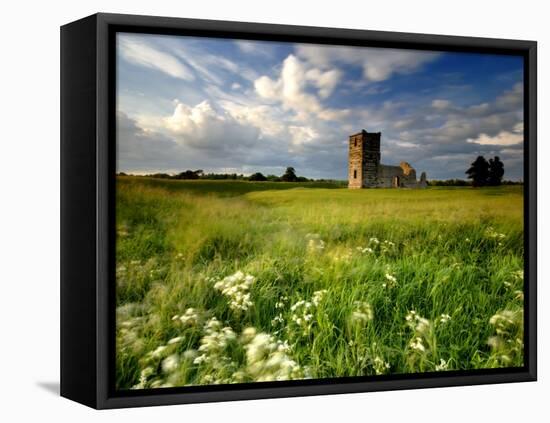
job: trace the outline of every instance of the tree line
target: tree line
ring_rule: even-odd
[[[166,179],[189,180],[230,180],[253,181],[286,182],[325,182],[336,183],[345,185],[346,181],[340,181],[329,179],[310,179],[296,174],[296,170],[292,167],[287,167],[285,171],[282,175],[264,174],[259,171],[247,176],[235,173],[205,173],[202,169],[194,170],[187,170],[175,174],[161,173],[148,174],[142,176],[146,177]],[[465,173],[471,181],[460,179],[434,180],[429,180],[427,185],[434,186],[471,186],[475,187],[522,184],[522,182],[507,181],[503,180],[504,172],[504,165],[498,156],[487,160],[482,156],[478,156]],[[126,176],[126,173],[120,171],[119,175]]]
[[[242,174],[232,173],[205,173],[202,169],[194,170],[187,170],[175,174],[161,173],[147,174],[142,176],[145,177],[165,179],[186,180],[231,180],[254,181],[285,182],[343,182],[329,179],[312,179],[297,175],[296,170],[292,167],[287,167],[284,173],[280,176],[272,174],[266,175],[260,172],[256,172],[250,175],[246,176]],[[130,175],[120,171],[119,176],[128,176]]]

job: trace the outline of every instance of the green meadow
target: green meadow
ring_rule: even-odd
[[[328,183],[306,183],[162,180],[139,177],[118,177],[116,191],[116,294],[117,310],[116,381],[118,389],[147,388],[352,376],[363,376],[523,366],[523,189],[520,185],[475,189],[469,188],[387,189],[351,190]]]

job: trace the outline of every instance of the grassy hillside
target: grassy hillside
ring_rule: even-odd
[[[177,181],[124,177],[117,179],[117,385],[119,389],[365,375],[518,366],[523,364],[523,192],[519,186],[480,189],[458,188],[347,190],[330,184],[211,181]]]

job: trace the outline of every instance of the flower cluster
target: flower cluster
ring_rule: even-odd
[[[321,239],[319,234],[312,233],[308,233],[307,235],[306,233],[306,238],[308,241],[307,247],[309,252],[317,252],[321,251],[325,249],[325,242]]]
[[[413,336],[409,343],[409,348],[413,351],[419,353],[425,353],[430,349],[433,342],[433,330],[432,323],[427,319],[418,315],[415,310],[411,310],[405,317],[406,323],[413,332]]]
[[[265,333],[257,333],[256,328],[248,328],[243,331],[241,338],[245,348],[247,365],[246,370],[249,375],[256,381],[275,381],[296,379],[305,377],[302,368],[289,356],[290,348],[287,343],[276,339],[272,335]]]
[[[444,324],[450,321],[451,320],[451,316],[449,314],[445,314],[445,313],[439,316],[436,321],[438,323]]]
[[[506,238],[506,234],[497,232],[493,227],[489,226],[485,231],[485,235],[486,237],[491,239],[502,240],[505,238]]]
[[[356,247],[357,251],[362,254],[375,254],[377,253],[381,254],[394,253],[396,248],[396,244],[389,240],[385,240],[381,241],[376,237],[371,237],[368,242],[366,246],[360,246]]]
[[[515,310],[504,310],[497,313],[491,317],[489,321],[490,325],[494,327],[496,334],[488,339],[488,343],[491,348],[493,357],[498,363],[508,365],[516,359],[521,357],[523,353],[523,309]]]
[[[374,253],[374,249],[370,247],[366,246],[368,247],[357,246],[359,247],[356,247],[356,250],[362,254],[372,254]]]
[[[330,258],[336,262],[349,262],[353,257],[353,250],[352,250],[348,248],[343,248],[345,249],[339,248],[341,249],[336,249],[331,252],[330,257]]]
[[[504,285],[506,289],[513,292],[515,299],[519,300],[523,302],[524,298],[523,288],[524,274],[523,270],[517,270],[519,271],[512,272],[508,280],[504,281]]]
[[[386,373],[390,368],[391,367],[389,363],[385,361],[381,358],[381,357],[377,356],[373,359],[372,364],[376,375],[381,375]]]
[[[497,232],[493,227],[488,227],[485,231],[485,237],[488,239],[497,241],[497,246],[502,246],[502,241],[506,238],[506,234]]]
[[[356,301],[354,304],[354,309],[351,315],[350,319],[352,323],[358,325],[363,326],[369,322],[374,319],[374,314],[372,308],[370,304],[366,302]]]
[[[198,349],[200,355],[195,358],[193,362],[195,364],[210,363],[221,358],[226,347],[231,343],[236,340],[236,335],[230,326],[222,327],[221,323],[214,317],[205,323],[204,330],[205,334],[200,341],[200,346]]]
[[[311,329],[312,322],[313,318],[313,310],[314,306],[312,302],[304,300],[300,300],[292,305],[290,309],[292,313],[291,318],[292,322],[303,330],[304,334],[308,333]]]
[[[397,286],[397,278],[393,275],[390,273],[386,273],[385,276],[385,282],[382,283],[382,287],[387,288],[387,287],[392,288],[396,286]]]
[[[249,274],[245,275],[242,271],[237,271],[235,274],[228,276],[214,284],[214,289],[221,291],[222,294],[229,298],[230,302],[229,305],[231,309],[237,312],[246,311],[253,304],[250,298],[249,290],[251,286],[255,281],[255,277]]]
[[[202,319],[202,315],[196,309],[192,308],[188,308],[183,315],[174,315],[171,320],[175,321],[178,320],[186,326],[194,326],[200,323]]]
[[[311,301],[313,304],[313,305],[317,307],[320,304],[327,292],[326,288],[321,290],[315,291],[313,294]]]
[[[380,246],[380,251],[382,254],[386,253],[393,252],[396,246],[394,242],[388,240],[384,240],[382,244]]]
[[[291,313],[291,322],[297,327],[301,329],[301,331],[304,335],[308,334],[311,330],[314,319],[314,314],[315,310],[319,305],[323,299],[327,291],[328,290],[320,290],[314,292],[310,301],[302,299],[293,304],[290,308]]]
[[[436,365],[435,366],[435,370],[438,371],[444,371],[448,370],[449,362],[443,359],[440,359],[440,363]]]

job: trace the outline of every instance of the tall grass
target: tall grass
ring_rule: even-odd
[[[408,190],[360,190],[332,189],[322,185],[207,181],[165,181],[126,177],[117,179],[117,385],[119,389],[223,383],[488,368],[523,365],[523,195],[521,187]]]

